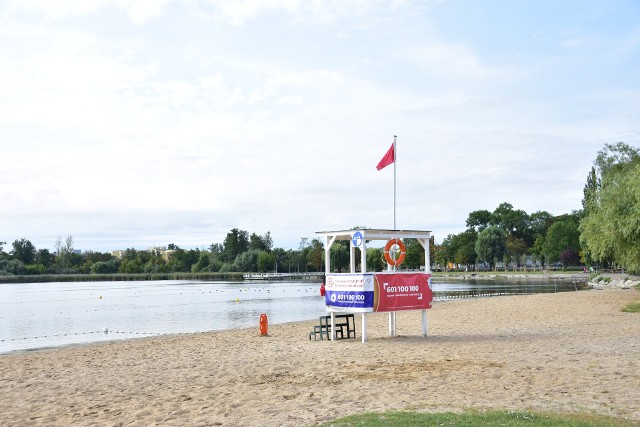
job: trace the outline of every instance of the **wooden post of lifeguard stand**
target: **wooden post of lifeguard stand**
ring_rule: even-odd
[[[376,229],[354,230],[350,230],[317,232],[316,234],[324,237],[325,259],[325,274],[331,274],[330,251],[331,247],[336,240],[346,240],[350,241],[350,274],[356,274],[356,249],[361,249],[361,272],[366,273],[366,258],[367,240],[388,240],[394,238],[415,238],[422,246],[425,252],[425,260],[424,273],[431,273],[430,266],[430,259],[429,244],[431,237],[431,231],[407,230],[397,230]],[[389,312],[389,336],[396,336],[395,312]],[[364,344],[367,340],[367,312],[362,312],[362,341]],[[427,321],[426,308],[422,310],[422,336],[427,337]],[[335,341],[335,311],[331,310],[331,339]],[[356,232],[361,233],[362,239],[359,245],[354,244],[353,237]]]

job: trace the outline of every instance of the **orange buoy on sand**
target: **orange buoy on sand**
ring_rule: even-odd
[[[267,315],[263,313],[263,314],[260,315],[260,323],[259,321],[261,335],[265,336],[268,335],[268,320]]]

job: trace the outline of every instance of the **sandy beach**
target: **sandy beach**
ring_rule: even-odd
[[[0,425],[113,425],[134,426],[167,425],[305,426],[354,413],[406,409],[433,411],[484,408],[571,412],[583,411],[640,420],[640,314],[619,311],[627,302],[640,299],[640,292],[634,289],[608,289],[577,292],[477,299],[437,303],[428,311],[429,337],[421,338],[420,312],[400,312],[397,316],[398,337],[388,338],[387,314],[369,315],[369,341],[363,345],[360,339],[360,315],[356,316],[358,338],[333,342],[308,340],[314,321],[269,326],[269,336],[259,336],[258,318],[254,329],[159,337],[0,355]]]

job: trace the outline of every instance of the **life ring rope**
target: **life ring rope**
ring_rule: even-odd
[[[392,266],[396,267],[400,265],[404,261],[406,254],[406,248],[404,244],[401,240],[396,238],[391,238],[386,244],[384,248],[384,257],[387,263]],[[396,256],[393,260],[392,253],[392,248],[397,245],[397,249],[395,250]]]

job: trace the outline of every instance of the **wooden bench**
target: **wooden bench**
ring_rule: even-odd
[[[335,314],[335,331],[336,339],[354,338],[356,337],[355,324],[355,319],[353,314]],[[327,315],[325,316],[319,316],[320,324],[314,326],[314,330],[309,333],[309,339],[313,338],[317,341],[318,335],[322,341],[325,338],[330,341],[331,333],[331,315]]]

